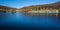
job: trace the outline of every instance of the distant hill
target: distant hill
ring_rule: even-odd
[[[10,7],[0,5],[0,9],[10,9]]]
[[[39,10],[44,8],[47,9],[45,8],[51,9],[49,8],[56,9],[60,9],[60,1],[55,3],[50,4],[46,4],[40,5],[36,5],[25,7],[19,9],[23,11],[28,10],[32,10],[30,9],[35,10]]]
[[[16,12],[16,9],[18,8],[7,7],[9,6],[4,6],[0,5],[0,12]]]
[[[0,9],[15,9],[17,8],[7,7],[9,6],[4,6],[0,5]]]

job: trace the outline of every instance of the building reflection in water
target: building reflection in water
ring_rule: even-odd
[[[58,19],[60,22],[60,13],[58,13]]]

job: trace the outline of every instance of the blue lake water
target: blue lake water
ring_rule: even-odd
[[[58,16],[34,16],[26,15],[22,13],[17,12],[15,13],[6,13],[0,12],[0,29],[3,30],[60,30],[60,18],[59,20],[60,17]]]

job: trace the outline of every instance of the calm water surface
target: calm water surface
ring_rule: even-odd
[[[34,16],[26,15],[22,13],[17,12],[15,13],[6,13],[0,12],[0,29],[3,30],[52,30],[50,29],[56,30],[60,30],[60,18],[59,20],[60,17],[58,16]]]

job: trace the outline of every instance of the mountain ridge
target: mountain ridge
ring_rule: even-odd
[[[34,9],[35,11],[35,8],[49,8],[56,9],[60,9],[60,1],[50,4],[46,4],[40,5],[34,5],[21,8],[18,9],[20,10],[26,9],[26,10],[30,9]],[[0,5],[0,10],[2,8],[3,9],[7,9],[5,8],[9,9],[12,9],[12,7],[4,6]],[[17,9],[19,8],[15,8]]]
[[[33,7],[33,8],[38,7],[45,7],[52,8],[52,7],[56,8],[60,8],[59,5],[60,7],[60,1],[55,3],[49,4],[37,5],[29,6],[21,8],[20,9],[28,8]]]

